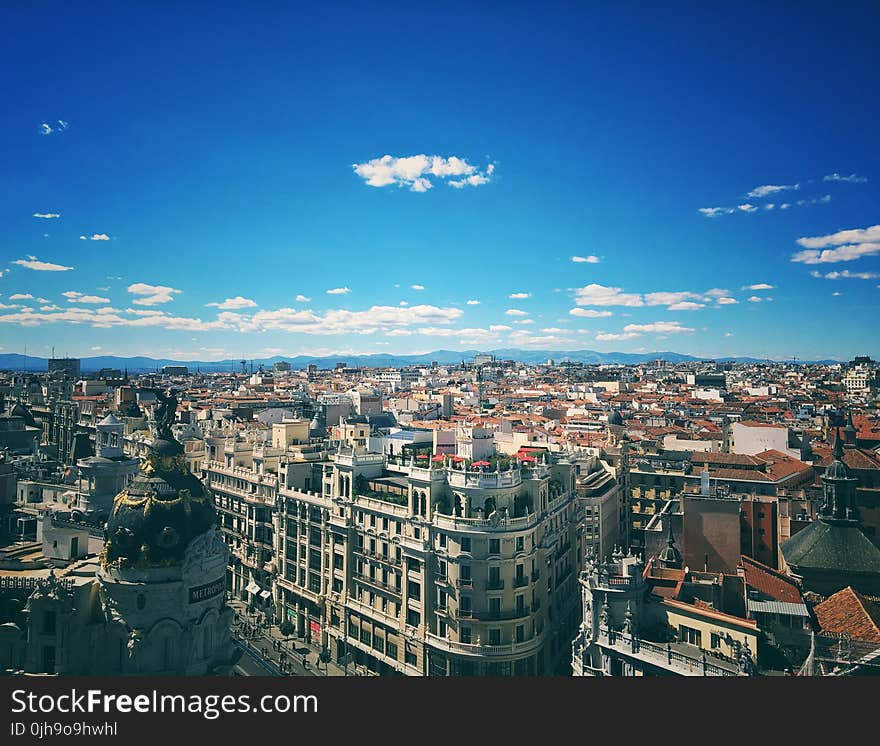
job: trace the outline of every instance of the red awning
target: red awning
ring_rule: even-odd
[[[436,462],[440,462],[444,461],[445,457],[443,455],[440,454],[436,455],[432,458],[432,461]]]
[[[486,461],[479,461],[473,463],[472,466],[477,467],[483,467],[490,466],[490,463]]]

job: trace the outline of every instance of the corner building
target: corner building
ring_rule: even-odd
[[[384,455],[349,449],[311,466],[321,479],[308,478],[319,490],[308,490],[293,474],[295,463],[280,463],[274,525],[276,559],[274,602],[277,622],[289,618],[299,634],[321,644],[339,665],[358,664],[379,675],[546,675],[570,673],[570,644],[580,617],[578,578],[584,517],[576,492],[574,466],[565,459],[518,463],[516,459],[497,458],[488,467],[474,468],[448,460],[418,466],[414,460],[394,461]]]

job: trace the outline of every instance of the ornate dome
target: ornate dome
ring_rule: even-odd
[[[191,540],[203,534],[218,522],[211,495],[198,478],[186,469],[182,445],[162,431],[161,437],[154,441],[139,473],[130,484],[116,496],[105,530],[105,544],[101,559],[103,567],[135,568],[164,567],[181,564],[186,548]]]

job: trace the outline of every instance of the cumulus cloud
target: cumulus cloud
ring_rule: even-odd
[[[379,187],[394,185],[401,187],[406,187],[415,192],[425,192],[433,187],[434,183],[433,179],[439,182],[444,180],[453,187],[461,189],[467,186],[479,186],[489,182],[495,169],[494,164],[489,164],[485,172],[481,172],[465,159],[455,156],[446,157],[421,154],[407,157],[397,157],[389,155],[352,165],[353,170],[368,186]]]
[[[630,324],[625,326],[623,331],[629,333],[636,333],[640,334],[647,333],[665,334],[684,333],[692,333],[696,329],[681,326],[680,322],[674,321],[657,321],[646,324]]]
[[[509,299],[526,299],[531,297],[531,293],[525,292],[516,292],[509,295]]]
[[[707,208],[699,208],[698,211],[706,217],[713,218],[723,214],[732,214],[735,210],[729,207],[709,207]]]
[[[880,253],[880,224],[862,229],[841,230],[835,233],[816,237],[802,237],[796,242],[805,249],[792,255],[791,261],[809,264],[830,263],[856,260],[861,257],[874,255]]]
[[[749,285],[744,286],[740,289],[745,290],[759,291],[762,290],[770,290],[775,288],[775,286],[767,283],[757,283]]]
[[[586,309],[577,307],[579,308],[572,308],[569,312],[570,315],[587,318],[600,318],[609,317],[613,315],[611,311],[602,311],[591,309]]]
[[[865,183],[869,180],[865,177],[861,177],[853,173],[847,176],[845,176],[835,172],[835,173],[830,174],[823,177],[823,181],[828,182],[838,182],[861,183]]]
[[[425,290],[425,286],[420,284],[414,284],[410,286],[412,290],[417,291],[421,291]]]
[[[594,283],[575,290],[575,303],[580,306],[626,306],[630,307],[653,306],[666,306],[668,310],[674,311],[679,310],[690,311],[704,309],[708,304],[728,295],[729,291],[721,288],[714,288],[704,292],[684,291],[657,291],[643,294],[639,293],[624,293],[622,288],[605,286]],[[588,315],[577,313],[572,310],[573,315]]]
[[[69,303],[94,304],[105,304],[110,302],[109,298],[107,298],[95,295],[87,295],[77,291],[66,291],[61,294],[66,298],[67,298]]]
[[[471,300],[467,300],[466,305],[478,305],[482,302],[476,299],[469,299]]]
[[[309,303],[312,299],[302,294],[298,294],[295,298],[296,303],[297,302]]]
[[[747,299],[747,301],[753,303],[759,303],[763,302],[764,298],[757,296],[752,296]]]
[[[78,239],[82,240],[103,241],[110,240],[110,238],[107,234],[103,233],[95,233],[90,236],[80,235]]]
[[[216,307],[225,310],[234,310],[244,308],[256,307],[257,303],[251,299],[246,298],[239,295],[231,298],[228,298],[221,302],[212,302],[205,305],[209,307]]]
[[[75,269],[71,266],[67,266],[48,262],[39,261],[35,256],[28,256],[27,259],[22,259],[16,260],[12,263],[35,271],[69,271]]]
[[[757,207],[749,203],[745,203],[737,206],[737,209],[744,212],[749,213],[757,211],[758,209]]]
[[[131,284],[127,288],[128,292],[138,297],[132,301],[136,305],[150,306],[167,303],[173,301],[173,295],[182,293],[181,290],[166,286],[154,285],[139,282]]]
[[[598,341],[620,341],[632,339],[640,337],[640,334],[631,332],[627,333],[603,333],[597,333],[595,339]]]
[[[9,297],[10,300],[24,300],[33,299],[34,295],[27,293],[17,293],[10,296]]]
[[[729,297],[721,297],[716,300],[718,305],[729,305],[738,304],[738,302],[735,298]]]
[[[849,270],[837,271],[831,271],[824,274],[815,270],[810,273],[813,277],[833,280],[842,279],[862,279],[867,280],[880,278],[880,273],[874,272],[850,272]]]
[[[775,193],[788,190],[796,190],[800,188],[800,184],[795,184],[791,185],[763,185],[755,188],[748,192],[746,196],[750,198],[762,198]]]
[[[679,301],[668,306],[668,310],[687,311],[699,310],[706,307],[706,304],[689,301]]]
[[[339,288],[334,288],[326,290],[326,294],[333,295],[339,295],[346,294],[350,293],[350,289],[347,287],[337,287]]]
[[[40,124],[39,129],[40,134],[46,136],[63,132],[68,128],[69,123],[63,120],[57,120],[54,122],[44,122]]]
[[[528,315],[528,313],[519,309],[512,308],[505,310],[505,314],[509,316],[515,316],[519,317]]]
[[[46,219],[57,219],[62,216],[58,213],[33,213],[33,218]]]
[[[623,293],[621,287],[611,287],[593,283],[580,288],[575,289],[575,304],[583,306],[643,306],[644,302],[640,294]]]
[[[595,255],[581,256],[576,255],[571,257],[571,261],[575,263],[599,263],[600,261],[599,257]]]

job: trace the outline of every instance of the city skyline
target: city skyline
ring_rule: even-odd
[[[48,18],[27,7],[8,10],[15,33],[0,54],[17,75],[7,85],[16,107],[0,120],[7,178],[0,184],[5,243],[0,271],[0,353],[135,356],[204,360],[328,354],[416,354],[438,349],[596,350],[604,353],[670,350],[699,357],[840,359],[879,354],[871,334],[880,283],[878,156],[864,122],[876,119],[878,104],[863,93],[879,76],[870,56],[876,13],[849,7],[830,17],[761,7],[762,23],[707,8],[674,11],[560,7],[535,26],[527,6],[497,11],[459,7],[453,27],[443,12],[408,8],[379,20],[367,8],[339,9],[278,10],[274,27],[222,3],[213,17],[169,23],[162,8],[130,8],[95,25],[96,9],[58,9]]]

